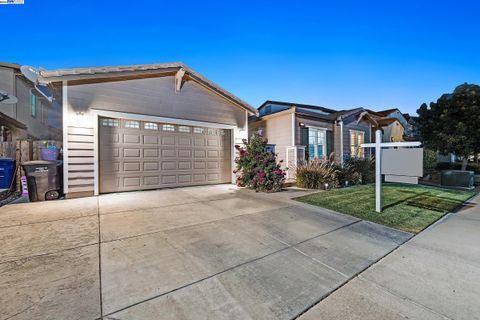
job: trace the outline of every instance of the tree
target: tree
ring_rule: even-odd
[[[455,88],[454,92],[450,94],[444,94],[435,102],[431,102],[428,107],[425,103],[416,111],[419,115],[418,122],[418,127],[424,142],[425,146],[439,151],[445,154],[450,153],[454,153],[463,157],[462,170],[465,170],[469,156],[480,151],[480,86],[466,83]]]

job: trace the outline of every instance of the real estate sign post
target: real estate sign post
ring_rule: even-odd
[[[382,132],[379,128],[376,132],[375,141],[376,142],[372,143],[361,144],[361,148],[375,148],[375,187],[376,211],[380,213],[382,209],[381,199],[382,193],[382,148],[390,148],[394,147],[398,148],[407,147],[418,147],[422,143],[417,141],[413,142],[382,142]],[[414,162],[414,166],[409,165],[407,161],[398,161],[390,167],[392,171],[400,171],[406,173],[401,177],[417,177],[419,171],[418,166],[422,172],[422,160]],[[384,172],[383,173],[395,175],[394,172]],[[415,149],[411,149],[415,152],[415,156],[419,154]],[[401,155],[405,157],[405,154]],[[404,180],[408,182],[408,179]]]

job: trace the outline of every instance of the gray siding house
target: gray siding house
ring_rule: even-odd
[[[20,65],[16,64],[0,62],[0,89],[18,98],[17,104],[1,104],[0,113],[0,141],[14,141],[17,139],[24,139],[28,138],[40,140],[57,140],[61,139],[61,111],[60,106],[46,97],[40,92],[41,88],[36,86],[30,81],[23,76],[20,71]]]
[[[257,114],[257,110],[181,63],[158,64],[52,70],[40,70],[38,82],[49,86],[57,100],[62,102],[63,117],[64,173],[64,190],[68,197],[84,196],[110,192],[152,189],[170,187],[234,182],[233,168],[235,152],[234,145],[248,137],[248,116]]]
[[[345,158],[351,156],[363,157],[370,154],[358,146],[363,143],[371,142],[371,122],[363,117],[366,110],[362,108],[339,111],[319,106],[276,101],[267,101],[258,108],[259,115],[250,117],[249,122],[249,132],[261,132],[267,139],[287,168],[304,159],[323,158],[333,152],[337,162],[342,163]],[[290,171],[288,178],[295,178]]]

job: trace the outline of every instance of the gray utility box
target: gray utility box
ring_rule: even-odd
[[[472,189],[474,188],[474,171],[450,170],[446,170],[441,172],[441,185],[444,186]]]
[[[29,198],[32,202],[58,199],[62,192],[63,168],[62,161],[49,161],[40,160],[27,162],[22,164],[27,178],[27,182]]]

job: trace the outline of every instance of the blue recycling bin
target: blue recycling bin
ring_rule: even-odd
[[[15,172],[15,160],[10,158],[0,158],[0,189],[9,189],[11,185]]]

